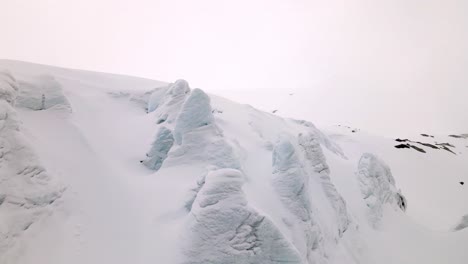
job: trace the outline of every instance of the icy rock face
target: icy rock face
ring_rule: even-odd
[[[338,235],[341,237],[344,232],[346,231],[350,223],[349,215],[347,211],[346,204],[343,198],[339,193],[334,185],[331,181],[329,174],[331,173],[318,138],[315,133],[310,132],[306,134],[299,134],[298,139],[298,143],[302,150],[307,163],[308,163],[319,176],[319,179],[323,189],[331,205],[335,212],[335,219],[337,219],[338,225]]]
[[[150,150],[147,154],[147,159],[142,162],[147,168],[154,170],[159,170],[167,156],[174,143],[174,138],[172,132],[168,128],[164,127],[160,127],[155,139]]]
[[[6,259],[16,258],[10,254],[15,254],[18,241],[32,225],[51,210],[51,204],[60,197],[64,189],[57,184],[54,180],[40,165],[36,155],[27,144],[20,131],[16,112],[11,105],[14,94],[3,94],[0,98],[0,220],[0,263],[5,263]],[[0,82],[0,87],[5,87],[5,83]]]
[[[210,99],[208,95],[204,93],[201,89],[194,89],[190,94],[190,95],[184,103],[181,111],[177,119],[174,131],[175,139],[178,144],[181,144],[183,139],[184,134],[195,129],[212,124],[214,120],[210,103]]]
[[[459,223],[452,229],[455,231],[461,230],[467,228],[468,228],[468,214],[466,215],[464,215],[461,219]]]
[[[388,205],[405,211],[407,204],[406,200],[404,197],[396,187],[395,182],[390,169],[386,164],[373,154],[365,153],[360,159],[358,166],[358,177],[363,198],[365,201],[368,208],[370,222],[375,226],[378,224],[383,214],[384,207]]]
[[[157,119],[158,124],[165,122],[169,123],[173,123],[179,112],[187,96],[190,92],[190,88],[188,84],[185,80],[177,80],[175,83],[171,84],[166,88],[157,89],[152,93],[148,102],[148,112],[155,112]]]
[[[184,251],[186,258],[185,264],[261,264],[302,263],[299,254],[267,217],[260,214],[249,205],[242,190],[242,186],[244,182],[244,176],[240,171],[232,169],[220,169],[209,173],[194,202],[191,209],[186,245]]]
[[[30,109],[35,110],[43,110],[51,108],[71,110],[71,107],[67,99],[63,93],[61,85],[51,76],[47,75],[39,76],[33,81],[29,82],[21,81],[19,87],[19,94],[18,94],[16,106]]]
[[[279,195],[285,207],[295,215],[297,219],[288,219],[288,222],[293,223],[292,228],[297,229],[304,238],[298,239],[294,243],[301,253],[303,259],[310,263],[320,263],[322,258],[321,250],[318,248],[322,236],[319,228],[313,218],[311,207],[308,184],[308,177],[303,169],[295,148],[291,142],[282,136],[273,149],[273,176],[272,183],[274,188]]]

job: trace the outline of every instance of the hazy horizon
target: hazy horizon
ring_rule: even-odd
[[[468,74],[468,53],[465,49],[468,45],[468,2],[435,0],[427,1],[293,1],[189,1],[185,0],[171,1],[67,1],[48,0],[31,2],[13,1],[1,1],[0,31],[2,38],[0,45],[0,58],[26,61],[57,66],[137,76],[164,81],[173,81],[179,77],[187,80],[193,86],[268,110],[281,107],[279,114],[308,119],[323,124],[345,123],[380,133],[409,132],[454,133],[468,131]]]

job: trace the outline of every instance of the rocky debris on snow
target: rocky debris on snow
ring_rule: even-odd
[[[19,120],[13,106],[19,86],[10,74],[0,74],[0,196],[0,263],[6,263],[7,259],[15,259],[12,255],[19,247],[18,243],[23,236],[34,223],[49,213],[52,205],[61,196],[64,189],[46,171],[40,164],[36,155],[26,141],[21,132]]]
[[[263,264],[302,263],[299,254],[292,244],[286,239],[267,216],[262,215],[249,205],[242,190],[242,186],[244,182],[244,176],[240,171],[232,169],[220,169],[209,173],[206,177],[203,185],[197,194],[190,211],[190,218],[184,246],[185,264],[216,264],[220,263],[241,264]]]
[[[427,142],[414,141],[407,139],[402,139],[398,138],[394,140],[398,142],[403,144],[398,144],[393,147],[400,149],[407,148],[412,148],[422,153],[426,153],[426,151],[422,148],[409,143],[413,143],[417,144],[434,149],[440,149],[445,150],[452,153],[456,155],[456,153],[452,151],[452,150],[447,147],[451,147],[454,148],[456,147],[449,143],[439,143],[435,142],[434,144],[426,143]],[[426,134],[421,134],[424,135]]]
[[[357,174],[359,181],[362,195],[368,208],[369,221],[376,227],[383,216],[384,206],[390,206],[405,211],[407,206],[407,201],[395,185],[395,181],[389,167],[375,155],[368,153],[364,153],[359,161]]]
[[[434,136],[432,135],[426,134],[422,133],[424,134],[420,134],[421,136],[426,137],[434,138]]]
[[[71,106],[64,94],[61,84],[57,82],[53,76],[47,75],[42,75],[27,81],[19,81],[19,89],[17,99],[16,106],[33,110],[44,110],[52,108],[57,109],[63,109],[71,112]]]
[[[457,138],[462,139],[468,139],[468,134],[460,134],[458,135],[449,135],[449,137]]]
[[[353,128],[349,126],[342,125],[338,125],[338,127],[343,127],[348,129],[353,133],[359,132],[360,130],[361,129],[355,128]]]

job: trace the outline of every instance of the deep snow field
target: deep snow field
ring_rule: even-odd
[[[461,135],[397,135],[393,138],[372,135],[358,129],[341,126],[317,128],[310,122],[285,118],[222,98],[192,87],[184,80],[167,83],[132,77],[67,69],[0,59],[0,264],[167,263],[226,263],[411,264],[468,263],[468,221],[468,194],[468,137]]]

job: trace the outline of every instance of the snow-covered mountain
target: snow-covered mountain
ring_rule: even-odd
[[[319,129],[308,121],[285,118],[222,98],[192,87],[184,80],[167,83],[132,77],[65,69],[13,61],[1,60],[0,69],[0,263],[12,264],[47,263],[51,264],[114,263],[299,263],[303,264],[380,263],[468,263],[468,231],[467,227],[468,198],[468,139],[466,135],[419,135],[408,138],[386,138],[368,134],[358,129],[340,126]]]

